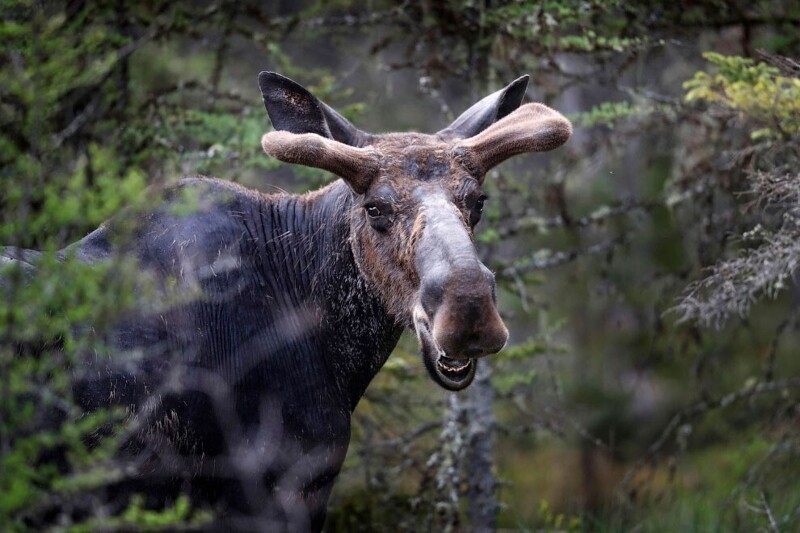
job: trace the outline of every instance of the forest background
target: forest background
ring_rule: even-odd
[[[564,147],[550,154],[520,157],[492,172],[486,183],[491,197],[477,235],[480,255],[498,276],[500,307],[512,333],[507,349],[483,363],[475,384],[460,394],[442,392],[428,380],[411,337],[405,337],[358,407],[348,460],[331,497],[327,530],[521,529],[674,531],[743,530],[794,531],[800,527],[800,329],[796,269],[800,255],[800,4],[790,0],[559,0],[272,1],[0,1],[0,243],[45,251],[33,282],[26,282],[12,263],[3,274],[0,318],[0,525],[23,530],[35,517],[88,495],[114,477],[113,442],[88,448],[82,436],[100,420],[117,421],[122,415],[106,411],[87,418],[73,410],[66,369],[79,349],[70,338],[74,324],[107,322],[129,303],[119,264],[101,268],[53,261],[51,253],[94,229],[123,206],[134,209],[153,201],[153,191],[188,174],[212,175],[266,191],[308,191],[332,179],[322,171],[284,166],[261,153],[259,137],[270,128],[257,87],[257,72],[272,69],[299,81],[366,131],[438,131],[474,101],[525,73],[532,75],[527,99],[545,103],[572,118],[576,133]],[[163,510],[147,510],[136,499],[122,516],[88,515],[64,529],[188,526],[207,517],[182,499]],[[71,422],[49,432],[38,431],[37,412],[54,403],[70,414]],[[36,466],[42,450],[57,446],[69,450],[69,472]]]

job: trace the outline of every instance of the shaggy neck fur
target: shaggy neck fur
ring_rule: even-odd
[[[77,398],[86,411],[114,403],[130,406],[143,428],[128,448],[134,456],[157,449],[158,460],[150,460],[135,482],[150,494],[174,496],[175,487],[185,487],[202,501],[214,502],[222,495],[232,515],[253,516],[258,524],[294,525],[291,529],[321,529],[329,491],[344,459],[350,438],[350,416],[365,390],[395,346],[402,330],[369,287],[356,265],[350,245],[350,213],[354,206],[354,194],[341,180],[309,195],[263,195],[223,181],[191,178],[166,195],[164,204],[138,220],[136,233],[128,253],[137,260],[140,271],[158,287],[172,288],[172,294],[149,294],[141,309],[108,333],[109,357],[93,355],[75,369]],[[87,262],[102,260],[110,254],[114,224],[108,224],[78,242],[69,250]],[[188,193],[194,209],[176,209]],[[293,501],[283,501],[280,495],[292,495]]]
[[[327,374],[338,384],[339,392],[350,401],[348,407],[352,411],[369,383],[381,367],[396,344],[402,328],[389,314],[358,266],[352,251],[351,218],[355,196],[344,182],[338,181],[320,190],[301,196],[266,196],[252,230],[262,272],[267,273],[278,285],[270,289],[277,299],[275,303],[287,310],[294,309],[309,317],[315,329],[306,341]]]

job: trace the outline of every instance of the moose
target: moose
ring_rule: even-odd
[[[154,503],[177,490],[189,492],[195,500],[217,507],[219,524],[236,530],[321,530],[328,498],[349,446],[351,415],[363,394],[394,348],[404,327],[415,331],[424,365],[433,381],[450,392],[466,388],[474,378],[477,359],[501,351],[509,336],[496,306],[494,275],[477,257],[473,234],[487,198],[481,188],[488,170],[516,154],[554,150],[571,137],[571,124],[563,115],[540,103],[522,104],[529,80],[525,75],[473,105],[447,127],[435,134],[405,133],[370,134],[359,129],[296,82],[273,72],[260,72],[258,82],[273,129],[260,139],[265,153],[283,162],[324,169],[341,179],[306,195],[260,193],[227,181],[189,176],[167,191],[160,205],[136,215],[135,230],[125,240],[117,238],[114,218],[62,252],[89,263],[104,262],[114,254],[125,254],[157,290],[142,293],[137,310],[121,319],[105,337],[108,356],[87,357],[75,373],[74,396],[86,412],[113,404],[127,407],[140,428],[123,449],[137,466],[132,489],[145,493]],[[194,207],[187,212],[174,209],[186,196],[191,190]]]

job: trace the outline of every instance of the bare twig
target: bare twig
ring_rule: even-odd
[[[546,218],[527,216],[515,218],[507,225],[496,230],[501,239],[529,230],[539,230],[565,227],[572,228],[581,228],[599,225],[616,216],[625,215],[637,211],[648,213],[659,207],[672,209],[709,191],[709,184],[707,180],[679,193],[673,193],[658,199],[652,200],[624,199],[607,205],[590,214],[577,219],[567,220],[561,216]]]
[[[94,83],[81,89],[82,96],[88,95],[97,92],[103,85],[116,72],[117,66],[123,62],[132,54],[146,44],[170,32],[174,26],[174,21],[170,20],[161,24],[156,24],[137,39],[123,46],[117,50],[115,59],[108,67],[105,73]],[[65,129],[53,136],[52,143],[57,148],[66,140],[76,134],[88,121],[95,110],[96,101],[92,100],[83,112],[78,115]],[[198,16],[195,22],[199,22],[212,16],[218,11],[219,6],[214,5],[205,10],[202,14]]]
[[[369,447],[396,447],[406,445],[431,431],[440,427],[440,422],[427,422],[422,424],[410,431],[400,436],[394,438],[377,441],[373,441],[369,443]],[[364,455],[369,453],[367,450],[363,449],[359,451],[359,455]]]
[[[780,529],[771,508],[768,503],[766,495],[764,491],[760,491],[760,495],[761,503],[765,513],[768,518],[770,531],[776,533],[780,531]]]
[[[672,417],[656,440],[648,447],[647,451],[626,473],[620,485],[620,490],[624,493],[635,474],[658,454],[679,427],[689,420],[704,414],[714,409],[726,407],[744,399],[749,399],[760,395],[783,391],[789,389],[800,388],[800,378],[789,378],[779,381],[761,382],[738,391],[733,392],[711,401],[701,401],[683,409]]]
[[[788,57],[770,53],[763,49],[756,49],[756,56],[760,59],[779,69],[783,74],[794,77],[800,77],[800,61]]]
[[[496,276],[501,279],[513,280],[522,274],[554,267],[562,265],[573,261],[582,256],[601,254],[611,251],[626,243],[628,239],[624,235],[613,239],[596,244],[583,249],[575,249],[564,252],[555,252],[544,257],[538,258],[534,255],[531,259],[515,266],[509,266],[500,271]]]

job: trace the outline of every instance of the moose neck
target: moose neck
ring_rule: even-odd
[[[282,301],[276,303],[288,309],[300,310],[315,329],[315,334],[306,345],[310,358],[304,364],[311,362],[328,384],[335,383],[341,397],[347,397],[350,411],[354,409],[370,382],[380,369],[397,343],[402,329],[388,313],[357,267],[350,245],[350,214],[356,197],[344,182],[338,181],[321,190],[302,196],[290,195],[269,197],[261,211],[260,229],[264,238],[255,240],[264,244],[259,251],[264,271],[281,274],[269,276],[282,286],[273,289]]]

